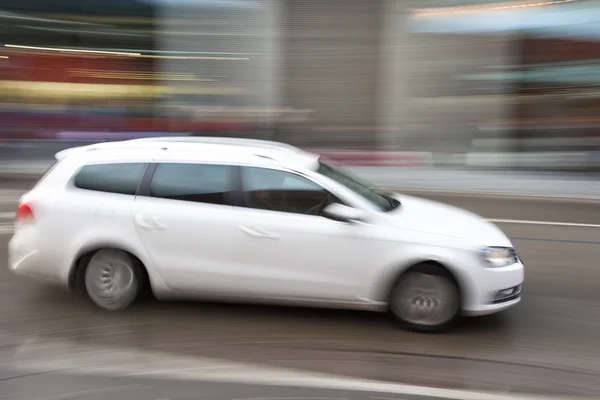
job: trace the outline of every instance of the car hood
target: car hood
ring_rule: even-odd
[[[468,240],[476,245],[489,246],[500,246],[513,247],[509,239],[497,226],[478,215],[460,208],[408,195],[397,194],[393,195],[402,203],[396,210],[386,214],[388,223],[399,228],[436,234]]]

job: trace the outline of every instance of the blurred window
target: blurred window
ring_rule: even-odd
[[[327,177],[346,187],[382,211],[389,211],[395,208],[395,202],[354,178],[344,172],[329,165],[323,162],[319,162],[318,173]]]
[[[74,180],[74,186],[81,189],[120,194],[134,195],[145,171],[147,164],[143,163],[119,163],[117,164],[107,164],[87,165],[82,168],[76,176]]]
[[[150,192],[151,196],[160,198],[212,204],[225,205],[231,205],[230,192],[233,167],[225,165],[195,164],[171,163],[164,163],[158,165],[153,176],[150,186]]]
[[[308,215],[321,215],[322,210],[329,204],[340,201],[329,192],[319,185],[303,177],[292,173],[265,168],[253,167],[244,167],[242,171],[242,181],[245,206],[250,208]]]

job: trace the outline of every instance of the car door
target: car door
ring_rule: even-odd
[[[227,165],[217,165],[193,163],[158,163],[151,179],[142,190],[145,196],[136,196],[133,217],[137,231],[150,257],[166,283],[170,288],[181,291],[193,291],[222,293],[233,289],[230,271],[237,269],[232,264],[236,262],[231,256],[235,246],[235,236],[241,236],[235,220],[230,200],[230,192],[234,167]]]
[[[292,172],[267,168],[251,167],[241,167],[243,204],[245,208],[236,213],[238,226],[243,235],[236,253],[239,263],[244,265],[243,271],[246,291],[268,296],[296,299],[305,299],[329,301],[356,301],[359,294],[358,289],[365,275],[370,251],[369,231],[373,228],[365,224],[338,222],[321,216],[320,212],[326,203],[341,201],[314,181]]]

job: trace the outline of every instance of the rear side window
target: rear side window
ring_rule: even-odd
[[[225,165],[199,164],[169,163],[157,164],[150,186],[150,194],[153,197],[202,203],[224,205],[230,205],[229,197],[233,167]]]
[[[74,186],[81,189],[120,194],[135,195],[138,186],[141,180],[147,165],[143,163],[117,163],[113,164],[107,164],[87,165],[82,168],[76,176],[74,180]]]

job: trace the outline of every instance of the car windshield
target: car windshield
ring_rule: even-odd
[[[390,211],[396,208],[400,205],[400,202],[392,197],[378,192],[342,171],[326,163],[319,161],[317,172],[333,180],[354,192],[373,205],[379,210],[384,211]]]

